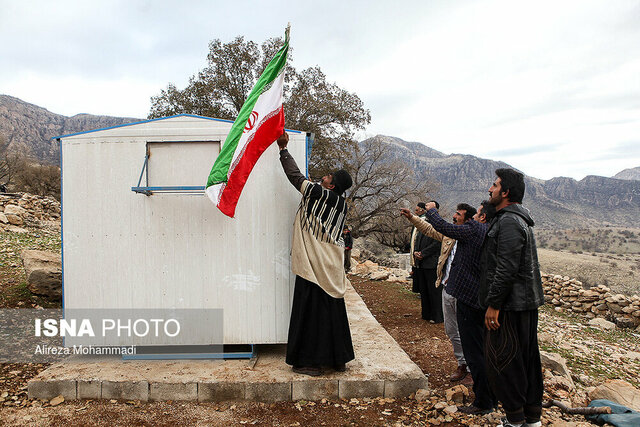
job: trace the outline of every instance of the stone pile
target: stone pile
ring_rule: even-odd
[[[363,259],[369,260],[381,266],[392,268],[399,268],[399,262],[389,257],[381,257],[377,256],[372,252],[366,249],[359,249],[359,257]]]
[[[356,262],[352,262],[353,267],[350,273],[361,277],[373,280],[383,280],[393,282],[407,282],[408,272],[402,269],[382,266],[370,260],[366,260],[360,263]]]
[[[0,225],[10,226],[11,225],[20,227],[25,226],[40,226],[43,222],[54,221],[60,221],[60,212],[61,214],[60,202],[51,197],[45,197],[24,193],[16,193],[14,194],[0,194]]]
[[[555,306],[556,311],[566,311],[584,315],[591,319],[604,319],[615,323],[620,328],[637,328],[640,324],[640,296],[636,295],[630,297],[625,295],[612,293],[609,287],[602,285],[584,290],[582,282],[568,277],[542,273],[542,280],[546,303]],[[385,266],[370,259],[367,252],[354,249],[351,274],[372,280],[384,280],[394,282],[406,282],[410,281],[408,270]]]
[[[584,315],[590,318],[602,318],[610,320],[620,327],[631,328],[640,326],[640,296],[636,295],[630,297],[620,294],[613,294],[608,286],[599,285],[590,289],[584,289],[580,281],[565,276],[546,274],[542,274],[543,287],[545,294],[545,301],[555,307],[557,311],[567,311]]]

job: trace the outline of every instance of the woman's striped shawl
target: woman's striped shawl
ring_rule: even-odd
[[[339,246],[344,247],[344,242],[342,234],[347,213],[347,207],[345,199],[334,192],[324,188],[319,184],[308,183],[304,189],[303,196],[298,212],[302,229],[310,232],[320,241],[334,244]]]

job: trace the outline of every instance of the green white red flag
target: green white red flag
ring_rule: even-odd
[[[226,139],[209,175],[206,186],[206,193],[221,212],[230,217],[234,216],[237,203],[249,175],[260,156],[284,131],[283,91],[285,67],[289,45],[289,29],[287,27],[284,44],[267,66],[255,85],[241,109]]]

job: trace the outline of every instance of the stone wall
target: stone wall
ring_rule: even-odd
[[[60,221],[60,202],[51,197],[45,197],[24,193],[13,193],[11,194],[0,194],[0,225],[29,226],[39,226],[45,221]]]
[[[634,328],[640,326],[640,296],[636,295],[630,297],[620,294],[614,294],[608,287],[601,285],[586,290],[580,281],[564,276],[542,273],[542,280],[546,303],[554,306],[556,311],[562,312],[566,311],[584,315],[588,318],[600,318],[608,320],[623,328]],[[382,265],[368,258],[366,251],[354,250],[353,254],[351,274],[372,280],[384,280],[394,282],[403,282],[410,286],[410,279],[408,275],[408,269],[395,268]]]
[[[640,323],[640,296],[636,295],[630,297],[620,294],[613,294],[608,286],[600,285],[585,290],[580,281],[565,276],[546,274],[542,274],[545,301],[555,307],[556,311],[566,311],[585,315],[589,318],[603,318],[614,322],[620,327],[637,327]]]

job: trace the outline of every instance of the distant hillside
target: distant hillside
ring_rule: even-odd
[[[613,178],[625,180],[640,180],[640,166],[638,167],[626,169],[616,174]]]
[[[640,216],[640,181],[625,181],[617,179],[595,176],[588,176],[578,182],[572,178],[558,177],[547,181],[526,176],[527,189],[523,205],[529,208],[538,224],[550,228],[568,228],[580,226],[594,222],[606,224],[624,225],[636,221]],[[464,202],[476,205],[488,196],[488,189],[495,178],[494,172],[496,168],[511,167],[506,163],[463,154],[454,154],[446,155],[416,142],[408,142],[396,137],[378,135],[374,137],[389,145],[392,156],[412,165],[418,174],[423,177],[431,177],[437,180],[441,186],[435,196],[451,210],[457,203]]]
[[[640,168],[623,170],[613,178],[588,176],[579,181],[571,178],[557,177],[546,181],[526,176],[527,189],[524,203],[531,211],[537,223],[548,228],[570,228],[611,224],[625,226],[636,223],[640,215]],[[450,212],[459,201],[476,205],[488,196],[488,189],[494,178],[494,170],[500,167],[508,167],[507,163],[463,154],[445,154],[418,142],[409,142],[395,137],[379,135],[374,137],[389,146],[389,154],[411,165],[420,176],[432,178],[439,182],[439,188],[434,195]],[[58,163],[59,155],[57,144],[49,139],[55,136],[130,123],[141,119],[78,114],[72,117],[63,116],[10,96],[0,95],[0,134],[9,140],[11,148],[32,155],[43,162]]]
[[[59,153],[57,143],[49,139],[55,136],[94,129],[119,125],[136,121],[141,119],[91,115],[87,114],[79,114],[72,117],[68,117],[50,112],[43,108],[23,101],[17,98],[5,95],[0,95],[0,136],[4,137],[10,142],[10,149],[22,152],[31,155],[42,162],[58,164],[59,160]]]

